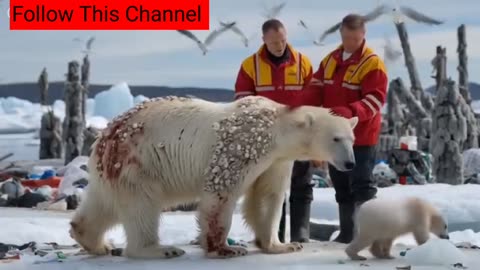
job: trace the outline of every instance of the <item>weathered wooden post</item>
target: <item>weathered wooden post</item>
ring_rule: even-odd
[[[83,86],[82,107],[82,115],[84,123],[84,127],[86,127],[86,103],[88,98],[89,88],[90,65],[90,62],[88,58],[88,54],[87,53],[83,59],[83,63],[81,69],[81,85]]]
[[[61,137],[62,129],[59,118],[55,116],[53,110],[48,108],[48,88],[49,84],[48,79],[48,74],[46,68],[43,68],[38,80],[38,85],[40,89],[40,102],[42,107],[42,112],[41,125],[39,135],[40,140],[39,155],[39,159],[48,159],[61,158],[62,154],[62,139]],[[47,110],[43,110],[45,107]]]
[[[439,89],[442,88],[444,83],[446,83],[447,78],[446,63],[447,65],[446,48],[442,48],[441,46],[437,46],[436,49],[436,55],[432,61],[431,63],[433,67],[436,74],[431,77],[435,78],[436,84],[436,88],[438,94]]]
[[[98,129],[93,127],[89,127],[84,130],[84,143],[82,151],[82,155],[85,156],[90,156],[91,152],[91,147],[95,141],[98,135],[100,134],[101,130]]]
[[[428,112],[409,90],[405,86],[401,78],[397,78],[391,82],[393,88],[404,104],[406,104],[410,113],[405,121],[405,124],[412,125],[415,129],[415,134],[417,137],[417,146],[419,150],[428,152],[429,148],[430,130],[430,117]],[[403,128],[408,130],[408,125]]]
[[[458,35],[458,44],[457,51],[459,59],[459,64],[457,68],[459,73],[459,81],[458,85],[461,94],[467,103],[467,104],[471,104],[471,96],[469,91],[468,78],[468,63],[467,50],[466,33],[466,29],[463,23],[458,29],[457,33]]]
[[[387,94],[387,114],[388,130],[388,134],[396,136],[402,136],[401,131],[400,127],[401,127],[404,120],[404,115],[402,110],[400,106],[400,101],[397,92],[399,90],[393,89],[398,86],[391,80]]]
[[[42,115],[41,122],[40,136],[40,140],[39,159],[60,159],[63,153],[62,134],[62,128],[61,121],[59,117],[55,116],[53,110],[50,110]]]
[[[463,183],[463,168],[462,145],[467,138],[467,126],[466,119],[462,113],[460,101],[460,95],[454,81],[449,79],[446,83],[442,83],[442,87],[438,91],[435,102],[432,119],[432,135],[430,143],[431,152],[433,157],[432,167],[432,171],[437,183],[444,183],[457,185]]]
[[[471,97],[469,89],[468,74],[468,59],[467,54],[466,31],[465,26],[463,23],[458,29],[457,33],[458,35],[458,45],[457,49],[459,64],[457,68],[459,75],[459,81],[458,85],[460,93],[463,98],[462,105],[462,109],[464,114],[467,119],[467,139],[463,145],[463,151],[472,148],[478,148],[479,145],[478,140],[478,127],[477,122],[474,111],[471,105]]]
[[[430,112],[433,107],[433,101],[429,95],[425,94],[423,90],[413,54],[410,47],[407,30],[405,24],[400,18],[395,21],[395,25],[400,39],[406,66],[408,71],[409,76],[411,83],[411,89],[416,99],[421,101],[422,105],[426,111]]]
[[[68,69],[67,80],[65,86],[65,107],[66,109],[64,123],[64,134],[63,138],[65,143],[65,164],[67,164],[82,153],[84,134],[83,135],[84,126],[82,114],[82,109],[83,87],[80,83],[79,65],[78,61],[72,61],[68,63]]]
[[[48,74],[46,68],[47,67],[44,67],[38,79],[37,84],[39,86],[40,90],[40,104],[43,106],[47,106],[48,104],[48,85],[49,87],[48,80]]]

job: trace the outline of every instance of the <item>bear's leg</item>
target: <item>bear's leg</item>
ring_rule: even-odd
[[[383,258],[386,259],[395,259],[395,257],[391,255],[391,248],[393,244],[393,240],[395,239],[387,239],[383,241],[382,242],[382,250]]]
[[[159,230],[159,219],[161,208],[157,205],[153,205],[148,196],[144,196],[136,194],[127,202],[130,204],[123,206],[121,219],[126,233],[127,243],[124,253],[125,256],[133,258],[149,259],[160,258],[171,258],[180,256],[186,253],[184,250],[171,246],[161,246],[159,243],[159,238],[158,234]]]
[[[377,240],[373,242],[373,243],[370,247],[370,252],[374,257],[379,258],[383,258],[382,245],[383,240]]]
[[[110,201],[105,199],[99,192],[99,187],[92,185],[86,190],[86,199],[80,203],[70,223],[70,228],[69,232],[71,237],[75,240],[89,253],[95,255],[105,255],[109,254],[112,247],[104,241],[104,235],[106,231],[119,222]]]
[[[284,162],[274,164],[262,174],[250,188],[248,194],[245,199],[245,203],[244,214],[246,222],[251,226],[255,234],[256,240],[256,244],[264,252],[269,254],[288,253],[298,251],[303,248],[301,244],[296,242],[290,243],[281,243],[278,236],[278,232],[282,211],[282,207],[285,197],[285,193],[290,186],[290,182],[293,162]]]
[[[212,258],[228,258],[247,255],[247,249],[243,247],[229,246],[227,244],[227,236],[230,230],[233,213],[238,196],[236,194],[225,192],[214,192],[216,193],[205,192],[203,195],[198,207],[198,219],[200,230],[200,244],[206,253],[206,256]]]
[[[421,245],[428,241],[429,237],[429,231],[424,228],[419,228],[414,231],[413,232],[414,237],[418,245]],[[426,226],[421,226],[424,227]]]
[[[359,232],[355,237],[351,243],[349,244],[345,250],[346,254],[353,260],[366,260],[366,257],[365,257],[358,255],[359,252],[365,248],[373,244],[374,241],[370,235],[366,235],[361,232]]]

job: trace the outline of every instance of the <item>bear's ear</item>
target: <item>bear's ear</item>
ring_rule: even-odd
[[[352,128],[353,129],[355,128],[358,123],[358,117],[355,116],[355,117],[350,118],[349,121]]]
[[[314,117],[311,113],[307,113],[304,115],[304,119],[302,120],[298,123],[298,127],[303,128],[308,128],[312,126],[314,122]]]

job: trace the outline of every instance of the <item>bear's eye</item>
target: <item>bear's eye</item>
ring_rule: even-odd
[[[340,140],[340,138],[336,137],[334,137],[333,141],[335,142],[339,142]]]

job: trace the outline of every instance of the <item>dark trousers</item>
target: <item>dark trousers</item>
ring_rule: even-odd
[[[313,175],[313,166],[311,161],[295,161],[294,163],[291,180],[290,196],[289,199],[290,205],[295,204],[303,204],[308,205],[312,202],[313,198],[313,184],[311,184],[311,180]],[[285,242],[285,238],[286,206],[286,199],[283,205],[281,221],[280,220],[279,237],[281,242]],[[292,211],[292,206],[290,210]]]
[[[375,164],[376,146],[354,146],[354,152],[356,163],[356,165],[352,171],[344,172],[336,170],[334,166],[329,165],[329,172],[336,194],[336,200],[338,204],[346,204],[366,201],[371,199],[376,196],[377,190],[372,175],[373,168]]]

